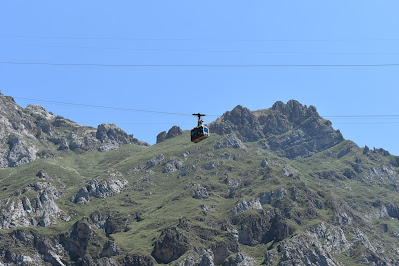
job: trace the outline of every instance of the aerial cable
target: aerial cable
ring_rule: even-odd
[[[301,67],[343,67],[398,67],[399,63],[385,64],[110,64],[88,63],[61,63],[39,62],[26,62],[4,61],[0,61],[0,64],[19,65],[35,65],[58,66],[85,66],[108,67],[144,67],[155,68],[159,67],[174,68],[264,68],[275,67],[279,68],[284,67]]]
[[[179,113],[169,112],[157,111],[128,108],[118,107],[107,106],[95,105],[88,104],[74,103],[57,101],[47,100],[34,99],[30,98],[18,97],[14,97],[12,98],[23,100],[42,102],[56,104],[60,104],[73,106],[84,107],[101,109],[105,109],[121,111],[140,112],[150,113],[168,115],[190,116],[192,116],[192,114]],[[219,116],[217,115],[207,115],[210,116]]]
[[[13,97],[13,98],[21,100],[40,102],[55,104],[59,104],[73,106],[89,108],[104,109],[120,111],[139,112],[152,113],[156,114],[171,115],[188,116],[192,116],[192,114],[186,113],[179,113],[159,111],[138,109],[118,107],[87,104],[66,102],[49,100],[37,99],[21,97]],[[399,114],[383,114],[379,115],[323,115],[319,116],[323,118],[338,119],[399,119]],[[209,116],[215,117],[219,117],[222,115],[210,114]],[[292,117],[304,117],[302,116],[289,116]],[[269,118],[266,120],[273,120],[275,119]]]

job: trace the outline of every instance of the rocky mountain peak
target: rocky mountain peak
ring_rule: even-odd
[[[167,139],[173,138],[182,134],[183,132],[180,127],[176,126],[173,126],[168,132],[164,131],[162,132],[157,135],[157,139],[156,143],[159,143]]]
[[[43,106],[37,105],[29,105],[25,108],[20,107],[11,97],[0,94],[0,168],[11,167],[17,166],[28,163],[40,158],[45,158],[66,155],[70,152],[81,153],[95,150],[106,151],[117,148],[121,145],[133,143],[140,145],[149,145],[146,143],[138,140],[134,138],[115,125],[111,124],[101,124],[97,129],[87,126],[83,126],[61,116],[57,116],[46,110]]]
[[[263,139],[260,144],[262,148],[269,149],[276,151],[282,156],[290,158],[307,157],[335,145],[345,140],[340,132],[333,129],[331,122],[320,117],[315,107],[313,106],[308,107],[294,100],[289,100],[286,105],[280,101],[276,102],[271,108],[252,112],[248,109],[239,105],[235,107],[232,111],[228,111],[215,121],[209,124],[210,131],[221,135],[234,134],[242,141],[247,142],[259,141]]]
[[[25,111],[31,115],[35,117],[42,118],[48,120],[54,119],[55,117],[56,116],[52,113],[47,111],[43,106],[39,105],[29,105],[25,107]]]

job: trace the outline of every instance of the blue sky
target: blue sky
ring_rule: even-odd
[[[397,136],[399,125],[399,66],[378,66],[283,67],[116,67],[95,65],[258,65],[367,65],[399,63],[399,1],[312,1],[97,1],[81,1],[1,1],[0,7],[0,89],[3,94],[17,97],[188,114],[195,112],[220,115],[240,104],[252,110],[268,108],[276,101],[295,99],[306,105],[315,105],[322,116],[329,116],[335,129],[340,129],[345,138],[355,141],[359,146],[381,147],[399,156]],[[114,123],[139,139],[153,144],[158,133],[176,125],[189,130],[197,123],[194,117],[121,111],[36,102],[15,98],[20,105],[41,104],[54,113],[86,125],[96,126],[101,123]],[[95,64],[88,66],[68,66],[13,64],[5,62],[28,63]],[[359,118],[331,117],[331,116],[368,116]],[[391,117],[369,117],[376,115],[398,115]],[[206,117],[206,122],[210,122],[217,117]]]

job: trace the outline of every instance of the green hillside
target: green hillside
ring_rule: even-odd
[[[100,264],[106,260],[122,264],[129,260],[132,265],[148,265],[163,263],[199,263],[206,257],[207,250],[213,253],[213,263],[227,265],[251,265],[265,263],[273,264],[290,265],[304,259],[296,255],[300,252],[290,241],[295,237],[309,237],[311,231],[322,223],[326,226],[326,230],[316,241],[309,249],[319,256],[314,264],[324,260],[347,265],[375,260],[381,262],[397,261],[396,244],[398,240],[399,222],[395,214],[398,198],[397,190],[398,168],[391,166],[396,157],[374,153],[366,154],[351,141],[344,141],[311,157],[292,160],[278,156],[269,150],[261,148],[259,142],[240,143],[234,149],[227,140],[235,139],[231,135],[223,136],[215,135],[198,144],[189,143],[189,131],[179,136],[149,147],[130,144],[109,152],[93,152],[81,155],[37,160],[29,164],[0,170],[2,189],[0,195],[2,209],[10,199],[16,202],[26,197],[32,202],[39,192],[32,190],[24,191],[30,184],[38,182],[49,182],[62,194],[54,201],[67,219],[61,219],[56,214],[52,219],[51,224],[45,227],[36,226],[18,227],[1,230],[3,261],[7,262],[21,254],[34,258],[43,254],[38,247],[26,240],[18,239],[17,234],[31,235],[44,241],[61,243],[64,250],[58,258],[64,264]],[[74,203],[70,200],[91,180],[103,181],[114,177],[127,181],[127,186],[111,196],[101,197],[89,196],[89,201],[84,203]],[[291,259],[282,248],[290,245],[294,254]],[[248,264],[238,264],[237,253],[242,254]],[[333,244],[342,230],[345,239]],[[45,178],[36,176],[41,169],[47,174]],[[89,229],[75,230],[83,224],[90,225]],[[258,204],[254,199],[263,197],[269,198]],[[72,254],[78,247],[81,253],[77,258]],[[388,214],[375,215],[385,208]],[[39,223],[43,217],[31,215]],[[53,263],[57,256],[43,261]],[[98,226],[99,221],[106,221],[104,226]],[[374,168],[379,176],[371,176]],[[73,234],[80,236],[72,242]]]

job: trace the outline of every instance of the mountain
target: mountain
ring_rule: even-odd
[[[127,134],[123,130],[112,124],[100,124],[97,129],[86,126],[82,126],[68,119],[55,115],[39,105],[29,105],[25,108],[19,107],[11,96],[5,96],[0,93],[0,168],[17,166],[31,162],[37,159],[68,155],[72,153],[82,153],[95,150],[106,151],[117,148],[121,145],[133,143],[144,145],[149,145],[144,142],[138,140]]]
[[[208,125],[212,136],[197,144],[190,143],[190,132],[174,128],[161,134],[157,144],[148,146],[135,142],[104,152],[97,148],[80,153],[71,151],[56,157],[38,159],[18,166],[0,169],[0,181],[3,187],[0,191],[0,262],[6,265],[156,265],[164,264],[184,266],[195,265],[351,265],[399,265],[399,158],[382,149],[361,148],[349,140],[345,140],[340,132],[333,129],[331,123],[319,116],[315,107],[306,107],[295,101],[286,103],[278,102],[266,110],[251,111],[240,105]],[[26,131],[20,130],[21,138],[25,141],[39,139],[25,126]],[[8,110],[1,117],[14,117]],[[28,111],[21,111],[21,118]]]

